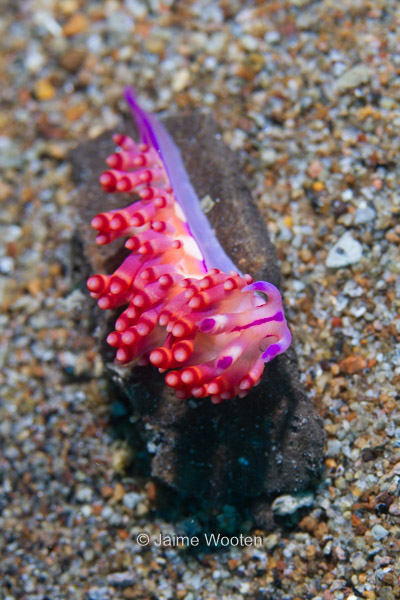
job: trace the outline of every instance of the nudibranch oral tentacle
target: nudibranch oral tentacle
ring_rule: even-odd
[[[121,192],[137,198],[127,207],[102,213],[93,218],[92,225],[97,232],[96,242],[103,246],[122,236],[128,238],[125,245],[131,252],[112,275],[97,274],[89,278],[87,287],[102,309],[126,306],[106,341],[117,350],[116,360],[120,365],[136,361],[140,364],[151,363],[162,372],[167,371],[165,379],[178,398],[200,398],[210,396],[214,404],[238,396],[244,397],[251,388],[259,383],[266,363],[289,347],[292,338],[284,316],[281,296],[277,288],[268,282],[254,282],[250,275],[241,273],[223,250],[201,209],[199,200],[186,172],[179,150],[162,124],[138,105],[133,89],[127,89],[124,95],[133,112],[140,137],[139,143],[125,135],[116,135],[113,139],[120,149],[106,159],[109,169],[100,176],[100,183],[106,192]]]

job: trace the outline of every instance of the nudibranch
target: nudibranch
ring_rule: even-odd
[[[266,363],[289,348],[291,337],[283,311],[281,295],[275,286],[265,281],[254,282],[250,274],[241,274],[222,248],[208,222],[185,168],[178,148],[162,124],[138,105],[133,89],[125,90],[125,97],[133,112],[140,137],[140,143],[125,135],[115,135],[113,139],[119,150],[107,158],[109,169],[100,176],[100,183],[106,192],[122,192],[135,201],[124,208],[99,214],[90,222],[97,233],[96,242],[103,246],[121,236],[128,237],[125,246],[131,252],[112,275],[97,274],[90,277],[86,285],[102,310],[125,307],[106,340],[116,350],[116,364],[150,363],[166,374],[165,380],[179,399],[211,397],[213,404],[237,396],[244,397],[252,387],[259,383]]]

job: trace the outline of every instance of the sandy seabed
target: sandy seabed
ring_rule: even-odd
[[[6,600],[155,598],[162,599],[378,600],[400,599],[399,566],[400,534],[400,422],[399,399],[400,365],[400,173],[398,151],[400,144],[400,5],[396,0],[239,2],[235,0],[178,2],[139,1],[27,0],[23,2],[1,2],[2,109],[0,113],[1,220],[0,279],[1,324],[0,475],[0,596]],[[323,420],[327,438],[324,479],[307,497],[294,497],[275,503],[283,524],[271,533],[240,522],[228,535],[230,544],[195,552],[185,543],[157,544],[160,537],[197,536],[196,518],[167,520],[153,509],[154,487],[152,481],[128,473],[135,458],[109,422],[123,415],[124,405],[110,401],[102,360],[90,331],[86,291],[70,266],[75,220],[69,153],[78,144],[118,125],[124,107],[121,94],[126,84],[134,85],[146,109],[174,114],[186,109],[205,108],[214,113],[226,143],[241,152],[249,185],[277,246],[304,385]],[[231,542],[242,535],[256,540],[249,545]],[[229,509],[220,519],[228,529]]]

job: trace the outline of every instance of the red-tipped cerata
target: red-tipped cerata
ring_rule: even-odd
[[[200,204],[186,172],[178,149],[162,124],[138,105],[133,90],[128,89],[125,96],[133,111],[141,138],[140,144],[125,135],[115,135],[113,139],[120,149],[107,158],[108,170],[101,175],[100,182],[105,191],[124,193],[128,206],[94,216],[91,224],[97,232],[96,242],[102,246],[122,236],[127,238],[126,246],[131,252],[112,275],[92,275],[86,285],[102,309],[125,307],[107,338],[108,343],[117,350],[117,363],[150,362],[161,371],[169,370],[164,378],[179,399],[209,397],[215,403],[238,396],[244,397],[260,380],[266,363],[288,348],[291,338],[284,315],[279,290],[268,282],[254,282],[250,275],[240,273],[220,245],[200,208]]]

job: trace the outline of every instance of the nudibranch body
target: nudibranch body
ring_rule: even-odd
[[[238,395],[242,397],[260,381],[265,364],[289,347],[291,338],[284,315],[280,293],[272,284],[261,281],[255,283],[250,275],[240,273],[221,247],[201,209],[199,201],[186,172],[179,150],[162,124],[138,105],[133,90],[127,89],[125,96],[133,111],[141,139],[139,144],[127,136],[117,135],[113,138],[120,150],[108,157],[107,164],[111,168],[101,175],[100,182],[104,190],[110,192],[118,191],[135,197],[135,201],[125,208],[102,213],[94,217],[91,224],[98,232],[96,240],[99,245],[107,244],[121,236],[128,237],[125,245],[131,252],[112,275],[94,275],[88,279],[88,288],[102,309],[126,307],[116,321],[115,330],[108,335],[107,342],[117,349],[116,360],[120,365],[136,361],[140,364],[151,363],[162,372],[167,371],[165,380],[179,398],[211,396],[212,402],[217,403]]]

